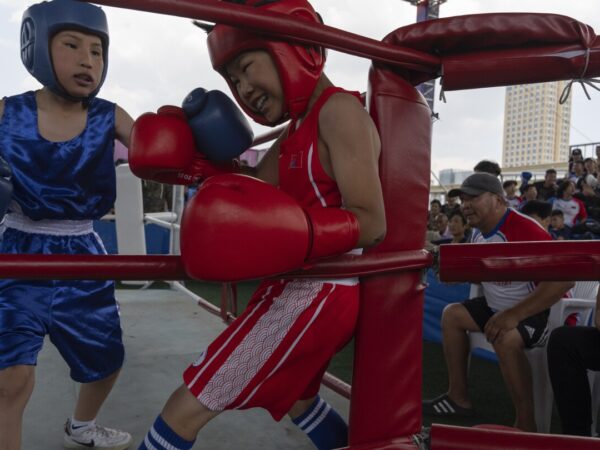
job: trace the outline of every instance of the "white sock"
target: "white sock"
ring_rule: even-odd
[[[95,419],[94,419],[90,421],[79,421],[71,417],[70,424],[70,431],[78,433],[95,425]]]

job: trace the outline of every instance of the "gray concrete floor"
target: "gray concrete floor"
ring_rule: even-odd
[[[144,290],[118,290],[117,295],[121,306],[122,320],[126,350],[126,361],[120,377],[98,418],[100,424],[129,431],[135,439],[131,449],[136,449],[170,394],[181,382],[181,373],[199,353],[225,326],[220,319],[199,308],[193,300],[181,293],[167,290],[148,289]],[[72,414],[78,386],[69,377],[67,367],[52,344],[48,340],[39,356],[34,392],[25,412],[22,450],[57,450],[62,448],[63,426],[65,419]],[[284,450],[306,450],[314,448],[306,437],[286,418],[276,424],[265,410],[226,411],[208,424],[200,433],[194,449],[261,450],[279,449]],[[323,387],[321,394],[347,419],[349,402]]]

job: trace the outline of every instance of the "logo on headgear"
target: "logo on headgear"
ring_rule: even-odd
[[[21,57],[24,64],[29,72],[33,67],[34,61],[35,29],[35,25],[31,19],[26,19],[23,23],[21,29]]]

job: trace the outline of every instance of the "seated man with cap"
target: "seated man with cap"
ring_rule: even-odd
[[[468,332],[483,332],[496,351],[501,371],[515,408],[515,427],[527,431],[536,431],[533,404],[531,368],[524,352],[527,348],[543,345],[547,339],[549,308],[573,286],[572,282],[503,281],[499,282],[482,282],[483,296],[448,305],[442,313],[442,322],[443,347],[448,370],[449,384],[448,391],[435,399],[423,401],[424,414],[436,416],[463,416],[474,415],[467,389],[467,364],[469,352]],[[448,195],[459,195],[463,212],[470,226],[474,227],[471,243],[480,243],[551,240],[550,235],[534,220],[506,206],[501,183],[497,178],[486,173],[475,173],[467,178],[458,189],[451,190]]]

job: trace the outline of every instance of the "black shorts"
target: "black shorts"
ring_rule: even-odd
[[[544,345],[547,340],[549,334],[548,325],[549,309],[529,317],[522,321],[517,325],[517,329],[523,340],[526,348],[531,348]],[[467,310],[482,332],[487,322],[495,313],[488,305],[484,296],[463,301],[462,304]]]

